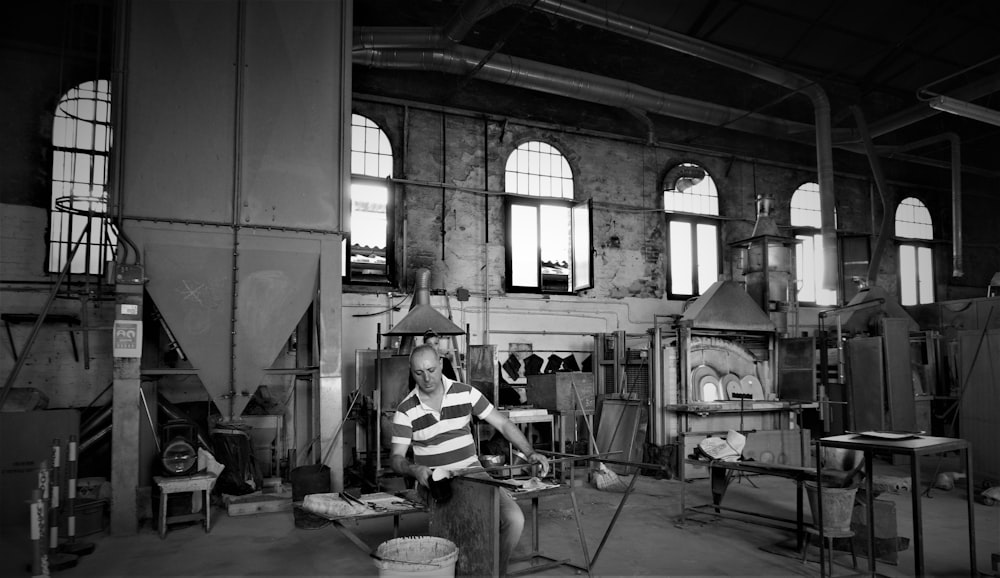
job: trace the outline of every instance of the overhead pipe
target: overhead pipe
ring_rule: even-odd
[[[478,79],[621,108],[631,111],[640,110],[714,126],[725,125],[729,128],[754,134],[787,135],[814,130],[812,125],[748,112],[743,110],[661,92],[633,83],[496,53],[475,75]],[[443,72],[456,75],[466,74],[479,65],[486,51],[462,46],[454,46],[443,49],[414,50],[367,48],[354,53],[354,64],[378,68]]]

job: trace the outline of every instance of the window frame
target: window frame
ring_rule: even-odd
[[[388,134],[379,123],[365,114],[352,112],[351,175],[347,201],[344,205],[346,214],[344,222],[351,223],[343,237],[342,246],[342,282],[343,286],[364,287],[395,287],[398,279],[396,256],[396,211],[399,195],[396,185],[390,180],[396,169],[397,158]],[[351,243],[354,236],[353,216],[354,194],[355,186],[370,185],[385,187],[386,195],[385,270],[382,276],[372,275],[366,276],[360,275],[354,271],[352,257],[356,253]],[[386,154],[380,151],[366,151],[362,145],[361,149],[354,148],[360,143],[355,143],[353,139],[354,128],[361,126],[365,129],[376,128],[388,143],[391,169],[390,174],[386,176],[376,176],[363,173],[354,173],[354,153],[374,153],[380,155]],[[355,117],[359,117],[373,126],[355,124]]]
[[[567,157],[558,146],[536,138],[528,138],[518,143],[507,156],[504,163],[505,211],[505,291],[515,293],[559,294],[572,295],[594,287],[593,233],[592,200],[576,200],[574,172]],[[557,290],[547,287],[543,266],[543,207],[566,208],[569,225],[567,271],[566,287]],[[515,280],[523,272],[515,261],[515,251],[519,254],[526,248],[521,246],[521,239],[515,235],[515,210],[520,207],[530,207],[534,212],[535,223],[534,248],[536,252],[534,278],[529,285]]]
[[[666,231],[665,237],[667,261],[665,276],[667,298],[671,300],[687,300],[701,295],[699,265],[698,226],[709,225],[715,230],[715,278],[707,286],[719,281],[723,268],[722,260],[723,256],[721,222],[718,205],[720,200],[716,183],[708,169],[698,162],[691,160],[684,160],[676,163],[665,173],[660,192],[660,196]],[[667,208],[667,193],[689,194],[677,189],[677,181],[685,176],[684,171],[692,166],[704,172],[704,176],[711,180],[713,195],[705,195],[705,199],[710,199],[709,204],[714,206],[715,213],[691,212]],[[691,251],[691,294],[674,291],[674,250],[671,227],[673,223],[684,223],[690,225],[691,237],[690,243]]]
[[[702,225],[709,225],[714,228],[716,241],[716,279],[711,282],[717,282],[722,272],[722,260],[721,231],[719,219],[707,215],[688,213],[665,213],[667,230],[666,238],[668,262],[665,277],[667,285],[666,292],[669,300],[687,300],[701,295],[699,288],[699,266],[697,256],[699,251],[697,226]],[[690,294],[678,293],[673,292],[674,276],[672,263],[673,259],[673,251],[670,227],[674,222],[690,224],[691,234],[691,281],[694,292]]]
[[[100,78],[80,83],[63,93],[56,106],[52,122],[51,150],[50,197],[46,235],[46,254],[43,266],[46,273],[58,274],[65,270],[71,275],[87,275],[100,279],[104,277],[108,263],[115,260],[117,253],[118,229],[108,212],[110,201],[110,176],[113,148],[112,104],[111,81]],[[78,110],[62,112],[74,100],[90,100],[95,103],[89,115]],[[89,178],[85,181],[79,179],[79,161],[86,161]],[[86,147],[79,142],[81,131],[85,138],[88,133],[94,146]],[[103,169],[103,183],[96,179],[94,170],[99,164]],[[78,196],[80,185],[91,188],[91,195]],[[95,142],[100,132],[105,137],[100,149]],[[95,187],[100,189],[99,194],[92,194]],[[56,166],[63,159],[62,169]]]
[[[592,233],[593,227],[592,204],[591,200],[578,201],[551,197],[542,197],[507,194],[505,198],[506,239],[505,246],[505,291],[512,293],[535,293],[549,295],[574,295],[582,291],[593,288],[593,278],[594,270]],[[570,222],[567,290],[547,290],[543,273],[542,246],[540,241],[542,225],[541,206],[562,207],[568,210]],[[512,228],[514,220],[513,211],[515,206],[527,206],[536,208],[536,254],[535,259],[536,283],[532,285],[516,285],[513,277],[513,257],[515,249]],[[576,243],[580,211],[585,211],[587,247],[578,247]],[[586,279],[579,279],[577,263],[584,254],[587,262]]]
[[[897,246],[897,269],[898,289],[900,304],[904,306],[911,306],[927,304],[935,302],[936,296],[936,269],[934,259],[934,232],[933,216],[925,203],[920,199],[914,196],[906,196],[897,204],[894,214],[894,235]],[[899,210],[906,202],[911,199],[919,203],[920,208],[927,213],[928,222],[924,223],[917,221],[899,221]],[[900,234],[898,230],[901,223],[927,225],[930,229],[930,237],[909,237]],[[903,265],[904,257],[904,250],[912,249],[914,256],[914,279],[904,279]],[[913,282],[912,288],[916,298],[916,302],[910,303],[904,298],[904,284],[907,280]],[[929,258],[929,266],[927,271],[922,270],[919,257],[922,250],[926,251]],[[921,281],[926,277],[929,290],[929,297],[925,300],[921,295]]]
[[[796,244],[796,275],[803,283],[803,287],[795,289],[798,302],[807,306],[825,307],[838,305],[841,297],[840,292],[842,273],[841,266],[842,260],[838,259],[836,269],[838,277],[837,289],[833,290],[833,303],[821,303],[818,299],[808,300],[802,300],[801,295],[804,287],[805,279],[802,273],[802,264],[804,260],[799,256],[800,251],[803,257],[807,257],[805,253],[806,241],[810,241],[814,249],[813,253],[824,256],[823,248],[818,251],[814,248],[818,245],[822,247],[823,240],[821,228],[811,224],[797,224],[794,220],[796,210],[795,201],[797,194],[802,193],[815,194],[818,202],[819,192],[819,185],[811,180],[798,186],[790,198],[790,223],[793,236],[802,242]],[[811,280],[813,293],[816,298],[822,290],[824,269],[814,269],[814,274]],[[810,207],[798,207],[799,210],[813,212],[821,216],[821,210],[818,206],[814,208]],[[816,190],[803,189],[807,185],[813,185]],[[835,209],[834,214],[834,222],[836,227],[837,217]],[[833,266],[824,262],[824,267]],[[840,249],[838,241],[838,255]]]

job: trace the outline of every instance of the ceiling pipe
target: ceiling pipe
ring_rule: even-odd
[[[640,110],[715,126],[725,125],[729,128],[754,134],[787,135],[813,130],[812,125],[747,112],[743,110],[661,92],[633,83],[496,53],[476,74],[476,79],[622,108],[630,112]],[[487,51],[461,46],[453,46],[446,49],[410,50],[368,48],[354,52],[354,64],[378,68],[443,72],[456,75],[466,75],[480,64]]]
[[[892,132],[941,113],[940,111],[929,107],[925,102],[921,103],[905,110],[872,123],[870,127],[872,138]],[[996,73],[965,86],[949,91],[950,95],[963,100],[974,100],[1000,91],[1000,73]],[[843,143],[855,143],[860,142],[860,136],[855,135],[852,139]]]

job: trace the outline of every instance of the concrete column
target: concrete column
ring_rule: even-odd
[[[325,465],[330,467],[332,476],[331,485],[333,491],[342,491],[344,486],[343,472],[344,464],[343,448],[344,406],[344,392],[342,374],[342,290],[340,237],[333,237],[323,242],[320,260],[318,323],[319,327],[319,374],[318,393],[320,450]]]
[[[138,532],[137,493],[139,484],[140,432],[142,410],[140,398],[140,371],[142,344],[143,271],[141,266],[134,265],[128,266],[119,265],[117,273],[115,316],[113,332],[113,412],[111,481],[112,487],[111,518],[111,534],[116,535],[133,535]]]

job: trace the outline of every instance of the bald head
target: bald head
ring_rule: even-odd
[[[411,375],[419,389],[426,394],[430,394],[438,388],[443,386],[440,360],[437,350],[432,346],[424,344],[417,347],[411,352],[409,359]]]

